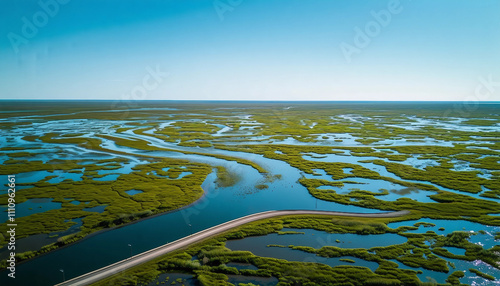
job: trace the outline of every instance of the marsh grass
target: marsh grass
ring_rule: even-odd
[[[467,241],[467,237],[459,232],[444,236],[431,232],[420,234],[404,233],[409,228],[390,229],[386,223],[401,220],[412,220],[412,215],[396,218],[372,218],[298,215],[267,219],[247,224],[225,233],[156,259],[145,264],[104,280],[94,285],[107,285],[112,282],[116,286],[122,280],[144,283],[151,280],[158,272],[184,272],[193,274],[202,285],[227,285],[227,274],[273,277],[280,279],[278,285],[336,285],[426,285],[417,278],[418,271],[411,269],[402,269],[388,259],[395,259],[412,268],[423,268],[443,272],[450,272],[447,261],[432,254],[434,249],[423,242],[429,240],[443,244],[460,244],[468,249],[474,248],[473,244]],[[225,241],[231,239],[241,239],[249,236],[264,235],[277,232],[284,228],[314,229],[334,233],[356,233],[361,235],[372,234],[395,233],[407,237],[408,241],[402,244],[366,249],[346,249],[330,245],[326,245],[318,249],[302,246],[272,244],[267,247],[290,248],[296,251],[302,251],[325,257],[339,257],[346,265],[331,267],[320,263],[310,262],[296,262],[273,258],[257,256],[248,251],[231,251],[225,247]],[[379,267],[373,272],[367,268],[353,265],[353,260],[345,257],[352,257],[378,263]],[[239,270],[225,265],[231,262],[255,265],[259,270]],[[454,271],[448,278],[449,283],[459,283],[460,274]],[[468,260],[477,254],[467,253],[467,257],[459,258]],[[191,260],[195,254],[202,263]],[[144,272],[149,269],[149,273]]]
[[[24,225],[15,233],[18,239],[42,233],[56,233],[66,230],[74,224],[73,219],[82,218],[82,225],[77,233],[57,238],[57,242],[47,245],[36,251],[17,254],[18,261],[24,260],[79,240],[92,233],[104,229],[124,224],[160,213],[176,209],[189,204],[201,197],[203,193],[201,186],[206,177],[211,171],[211,167],[207,165],[172,159],[164,159],[135,166],[132,173],[122,174],[114,181],[97,181],[92,179],[99,170],[115,170],[123,159],[97,161],[93,164],[79,165],[79,161],[69,161],[62,162],[54,160],[45,165],[38,161],[13,165],[4,165],[0,167],[0,172],[16,173],[22,171],[46,170],[50,171],[59,170],[72,170],[86,168],[82,181],[66,180],[57,184],[52,184],[46,181],[50,176],[38,182],[31,183],[34,187],[16,192],[16,202],[21,203],[30,199],[41,198],[49,198],[54,202],[62,202],[61,208],[33,214],[28,216],[16,218],[17,223]],[[89,208],[106,205],[102,213],[85,211],[84,208]],[[171,177],[155,176],[152,171],[160,173],[166,167],[170,168],[168,173]],[[144,191],[131,197],[125,193],[132,187]],[[192,173],[180,179],[176,178],[183,170]],[[0,195],[0,204],[6,204],[8,195]],[[9,229],[7,224],[3,222],[0,226],[1,233]],[[8,241],[2,235],[0,245],[5,245]],[[84,202],[77,205],[70,203],[74,200]]]

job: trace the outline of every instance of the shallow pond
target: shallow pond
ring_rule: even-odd
[[[118,174],[110,174],[105,176],[97,178],[92,178],[93,180],[100,181],[113,181],[117,179],[120,175]]]
[[[324,246],[334,246],[344,248],[364,248],[368,249],[374,247],[380,247],[404,243],[408,240],[404,237],[396,234],[389,233],[376,235],[360,235],[348,233],[331,233],[309,229],[300,229],[284,228],[280,231],[294,231],[300,233],[288,234],[283,234],[273,233],[262,236],[249,237],[238,240],[230,240],[226,242],[226,246],[233,250],[244,250],[241,248],[251,248],[258,252],[253,254],[259,255],[264,254],[270,249],[266,245],[275,244],[283,245],[308,246],[318,249]]]
[[[386,246],[404,243],[407,239],[396,234],[366,235],[328,233],[326,232],[309,229],[295,229],[285,228],[281,231],[291,231],[304,232],[304,234],[281,234],[274,233],[263,236],[249,237],[237,240],[230,240],[226,242],[226,247],[232,250],[245,250],[250,251],[256,255],[266,257],[270,257],[292,261],[316,262],[325,264],[333,267],[340,265],[351,265],[368,267],[374,272],[378,266],[377,263],[351,257],[340,257],[328,258],[317,256],[314,254],[288,248],[289,245],[300,246],[308,246],[318,249],[324,246],[332,246],[344,248],[368,248],[380,246]],[[343,258],[348,258],[354,260],[355,264],[339,260]],[[269,245],[282,245],[287,247],[269,247]]]
[[[124,192],[131,196],[142,193],[144,192],[141,190],[132,189]]]
[[[245,269],[250,270],[257,270],[259,269],[255,266],[251,264],[241,263],[235,262],[231,262],[226,264],[227,267],[233,267],[239,270]]]
[[[97,206],[88,208],[83,208],[83,211],[93,212],[97,212],[100,213],[104,212],[106,207],[108,206],[106,205],[101,205]]]
[[[18,218],[28,216],[33,214],[40,213],[50,210],[57,209],[61,208],[62,203],[54,202],[49,198],[36,198],[30,199],[22,203],[16,204],[15,211],[15,217]],[[1,205],[0,208],[2,219],[1,221],[5,221],[8,219],[7,214],[8,214],[7,209],[9,208],[5,205]]]
[[[57,184],[65,180],[80,181],[82,180],[82,173],[68,173],[61,171],[54,171],[53,174],[53,176],[58,176],[47,181],[49,183],[53,184]]]
[[[452,247],[441,247],[447,250],[451,253],[455,255],[465,255],[465,252],[466,250],[462,248]]]
[[[257,241],[253,240],[247,241],[243,241],[249,238],[247,238],[240,240],[231,240],[226,242],[226,247],[234,251],[241,250],[249,251],[256,255],[264,257],[269,257],[291,261],[308,262],[321,263],[333,267],[341,265],[347,265],[367,267],[372,271],[375,271],[378,267],[378,263],[364,260],[350,256],[336,257],[329,258],[318,256],[315,254],[293,249],[286,247],[281,247],[267,246],[265,241]],[[356,261],[353,263],[342,261],[339,259],[350,259]]]
[[[415,188],[409,188],[392,182],[381,180],[376,180],[361,178],[347,178],[343,180],[339,180],[340,182],[344,182],[344,186],[340,187],[328,186],[321,186],[317,189],[324,190],[334,190],[339,194],[348,194],[353,189],[357,189],[369,191],[376,193],[380,193],[382,190],[386,190],[390,193],[386,195],[375,196],[378,198],[387,201],[394,201],[403,197],[407,197],[420,202],[436,202],[429,197],[436,192],[420,190]],[[303,173],[303,176],[309,179],[321,179],[331,181],[333,181],[331,176],[321,169],[314,169],[315,174],[307,174]]]
[[[22,252],[40,248],[45,245],[47,245],[56,242],[58,238],[67,235],[78,232],[82,223],[82,218],[71,220],[75,223],[71,227],[64,231],[47,234],[42,234],[32,235],[27,237],[21,238],[16,240],[16,250],[18,254]],[[7,248],[7,246],[3,246],[5,247],[0,248],[0,259],[7,259],[10,252]]]

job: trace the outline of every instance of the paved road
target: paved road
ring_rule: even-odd
[[[241,225],[251,222],[267,218],[288,215],[332,215],[358,217],[372,217],[374,218],[402,216],[409,213],[409,211],[401,211],[395,212],[370,214],[327,211],[301,210],[285,210],[281,211],[268,211],[254,214],[239,218],[204,230],[185,237],[150,250],[118,262],[80,276],[56,285],[56,286],[77,285],[88,285],[130,268],[141,264],[168,253],[178,249],[183,248],[212,236],[219,234]]]

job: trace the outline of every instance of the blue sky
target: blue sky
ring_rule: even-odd
[[[39,1],[3,0],[0,16],[0,99],[96,99],[119,100],[137,99],[156,100],[393,100],[480,100],[491,101],[500,100],[500,0],[387,1],[383,0],[358,1],[344,0],[227,0],[169,1],[43,0]]]

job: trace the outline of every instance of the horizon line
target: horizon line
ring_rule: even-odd
[[[182,102],[354,102],[352,103],[359,102],[416,102],[439,103],[458,103],[460,102],[469,104],[472,103],[476,104],[487,103],[500,103],[500,100],[486,101],[468,101],[464,100],[460,101],[454,100],[258,100],[236,99],[232,100],[220,99],[186,99],[182,100],[168,99],[157,99],[135,100],[104,99],[4,99],[0,98],[0,101],[35,101],[46,102],[51,101],[72,102],[76,102],[80,101],[85,102],[99,101],[104,102],[150,102],[159,101]]]

